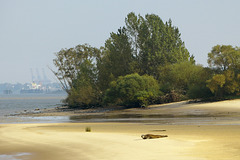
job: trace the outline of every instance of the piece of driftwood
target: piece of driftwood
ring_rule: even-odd
[[[140,136],[144,139],[151,139],[160,138],[169,137],[166,135],[160,135],[148,134],[144,134],[146,135],[142,135]]]

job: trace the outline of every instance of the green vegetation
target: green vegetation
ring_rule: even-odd
[[[124,77],[120,76],[116,81],[112,81],[110,85],[110,88],[106,91],[105,98],[105,102],[108,103],[113,103],[127,106],[144,107],[152,103],[155,98],[161,94],[159,90],[159,86],[156,80],[151,76],[146,76],[148,75],[141,76],[136,73],[137,74],[132,74],[124,76]]]
[[[63,49],[56,54],[56,59],[54,59],[54,64],[58,69],[58,71],[54,72],[56,76],[61,83],[64,90],[68,93],[68,98],[64,101],[71,107],[76,107],[80,106],[83,107],[87,107],[90,105],[98,105],[98,99],[100,92],[97,85],[97,76],[96,72],[97,72],[96,61],[102,52],[98,49],[90,46],[85,44],[86,45],[79,45],[74,48],[67,49]]]
[[[207,81],[207,87],[210,88],[211,92],[215,94],[215,97],[220,98],[226,96],[239,94],[240,88],[240,48],[236,47],[236,49],[229,45],[218,45],[214,47],[213,47],[211,52],[208,55],[208,62],[215,72],[212,78]]]
[[[68,96],[65,101],[70,107],[79,107],[83,108],[90,107],[95,107],[107,105],[122,105],[132,107],[141,107],[156,103],[163,103],[188,99],[200,99],[213,98],[217,99],[227,96],[233,96],[239,94],[240,86],[240,49],[236,47],[222,45],[213,47],[212,51],[208,55],[208,61],[210,68],[204,68],[203,66],[195,64],[194,57],[189,53],[180,37],[180,33],[177,27],[173,26],[171,20],[164,23],[159,16],[152,14],[148,14],[144,16],[129,13],[125,20],[125,26],[119,28],[116,33],[111,33],[109,38],[105,41],[105,46],[100,48],[96,48],[86,44],[77,46],[69,49],[63,49],[57,53],[54,63],[58,70],[53,72],[61,83]]]

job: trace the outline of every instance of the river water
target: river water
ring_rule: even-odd
[[[26,119],[15,116],[11,116],[19,113],[24,111],[33,111],[37,108],[41,110],[41,109],[45,109],[54,108],[62,105],[62,100],[67,96],[63,94],[16,94],[6,95],[0,94],[0,123],[14,123],[29,122],[34,120],[32,119]],[[44,118],[43,120],[39,120],[41,121],[45,121]]]
[[[133,123],[137,122],[148,123],[152,123],[164,125],[210,125],[214,124],[223,125],[240,125],[240,116],[237,114],[231,116],[227,115],[216,116],[203,114],[197,115],[194,116],[188,113],[185,113],[185,116],[167,115],[158,114],[150,115],[127,114],[127,115],[119,113],[119,115],[111,116],[100,115],[90,116],[83,115],[75,116],[48,116],[40,117],[18,116],[18,114],[25,111],[28,112],[35,112],[34,110],[37,108],[41,110],[54,108],[62,105],[61,100],[65,99],[67,95],[59,94],[61,95],[53,94],[31,94],[1,95],[0,93],[0,124],[13,123],[56,123],[61,122],[86,122],[84,123],[93,122],[129,122]]]

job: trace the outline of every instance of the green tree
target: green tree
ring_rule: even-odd
[[[239,82],[240,74],[236,75],[235,74],[234,72],[229,69],[224,71],[223,74],[216,74],[209,80],[207,80],[207,86],[211,91],[211,92],[215,94],[215,97],[223,97],[225,95],[229,95],[237,93],[240,91],[240,84]]]
[[[110,38],[106,41],[103,56],[99,59],[97,64],[98,68],[98,76],[99,86],[103,92],[108,88],[111,81],[116,80],[117,77],[122,76],[133,73],[137,73],[141,75],[150,75],[159,80],[162,79],[162,69],[172,64],[188,61],[194,62],[193,57],[190,57],[188,50],[185,48],[184,43],[180,37],[179,29],[173,26],[171,20],[165,23],[161,19],[159,16],[152,14],[148,14],[144,17],[139,15],[137,16],[133,13],[129,13],[125,20],[126,26],[119,29],[117,33],[111,33]]]
[[[146,76],[148,75],[141,76],[137,74],[131,74],[123,77],[121,76],[115,81],[111,82],[111,86],[107,91],[105,98],[105,102],[109,103],[113,103],[122,105],[139,107],[142,106],[147,106],[155,97],[159,95],[159,89],[157,81],[151,76]]]
[[[230,69],[235,71],[239,73],[240,67],[240,49],[237,47],[235,47],[235,48],[230,45],[217,45],[213,47],[210,53],[208,53],[208,62],[209,66],[217,69],[221,71],[224,71]]]
[[[196,68],[192,70],[195,70],[190,79],[189,79],[187,92],[188,98],[193,99],[207,99],[211,97],[213,97],[213,95],[209,88],[206,86],[207,84],[206,80],[210,79],[213,73],[211,69],[202,67],[203,66],[196,65],[198,66],[192,68]]]
[[[123,26],[123,28],[120,28],[117,33],[111,33],[111,35],[109,39],[107,40],[105,44],[105,48],[108,49],[109,53],[109,54],[106,55],[108,56],[110,61],[110,65],[111,73],[116,77],[118,77],[124,75],[130,74],[132,72],[131,65],[132,61],[133,63],[133,57],[132,52],[131,45],[126,34],[126,30]]]
[[[96,58],[101,54],[99,49],[90,46],[86,44],[84,45],[79,45],[73,48],[67,49],[63,49],[56,54],[56,58],[53,60],[54,64],[58,70],[53,72],[58,79],[62,85],[62,87],[68,94],[66,101],[68,105],[73,107],[80,106],[88,105],[94,103],[99,91],[96,85],[97,77],[96,63]]]
[[[224,86],[224,89],[225,93],[230,94],[237,93],[239,90],[239,85],[240,85],[239,81],[238,77],[239,79],[239,74],[237,75],[235,75],[234,71],[228,70],[226,71],[224,71],[224,75],[226,80],[226,82]]]
[[[134,59],[133,55],[132,54],[132,50],[131,45],[126,34],[126,30],[124,27],[119,29],[117,33],[111,33],[110,35],[110,39],[106,40],[103,57],[100,58],[97,65],[99,70],[98,77],[99,83],[103,91],[108,88],[111,81],[116,79],[117,77],[122,76],[129,74],[133,72],[133,68],[132,66]]]
[[[235,94],[239,92],[239,83],[240,63],[240,50],[237,46],[235,48],[230,45],[217,45],[213,47],[211,51],[208,55],[208,62],[209,66],[216,70],[216,74],[210,79],[207,82],[207,87],[214,93],[216,97],[223,97],[224,95]]]
[[[211,73],[208,69],[203,67],[200,65],[196,65],[193,63],[189,61],[185,61],[185,62],[176,63],[171,65],[167,65],[163,67],[162,66],[161,75],[161,79],[159,80],[160,84],[160,89],[166,93],[170,93],[174,91],[180,94],[185,95],[187,94],[190,98],[204,98],[206,94],[207,95],[209,96],[210,91],[206,86],[206,79],[207,81],[211,77]]]
[[[140,74],[146,74],[151,75],[158,79],[160,78],[159,71],[159,66],[164,66],[164,65],[176,63],[182,61],[186,61],[193,60],[188,51],[185,47],[183,42],[180,37],[179,29],[173,26],[172,27],[172,22],[170,19],[168,22],[164,23],[159,16],[152,14],[146,14],[145,18],[139,15],[137,17],[134,13],[130,13],[125,20],[126,24],[126,28],[128,32],[129,38],[131,42],[134,53],[140,69]]]
[[[207,86],[211,91],[211,92],[215,94],[216,97],[222,97],[223,95],[223,91],[224,93],[223,87],[226,82],[226,79],[224,75],[222,74],[219,74],[215,75],[211,78],[213,79],[207,80]]]

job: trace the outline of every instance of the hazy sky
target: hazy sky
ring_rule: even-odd
[[[53,76],[46,66],[53,68],[52,61],[55,57],[54,53],[58,52],[63,48],[69,48],[81,44],[87,43],[95,47],[99,47],[104,45],[105,41],[109,36],[111,32],[116,32],[118,28],[125,24],[124,20],[128,13],[134,12],[143,16],[148,13],[152,13],[157,14],[164,22],[171,18],[174,26],[178,27],[182,35],[181,37],[190,53],[194,55],[197,63],[207,66],[207,55],[211,50],[212,47],[218,44],[226,44],[236,46],[240,46],[240,0],[0,0],[0,83],[6,82],[17,83],[31,82],[31,76],[30,69],[32,68],[34,72],[38,67],[40,74],[43,67],[49,78],[53,80]]]

